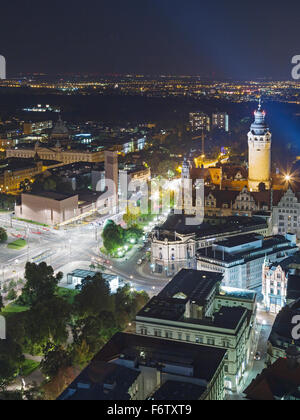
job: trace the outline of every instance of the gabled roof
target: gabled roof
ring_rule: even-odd
[[[222,166],[222,175],[223,179],[227,178],[228,180],[232,179],[233,180],[235,179],[238,173],[240,173],[241,174],[243,179],[248,179],[248,172],[246,168],[242,166],[239,166],[226,165]]]
[[[213,195],[216,200],[216,206],[217,208],[221,208],[224,204],[227,204],[230,208],[232,204],[233,204],[240,193],[239,191],[225,190],[217,190],[219,189],[213,190],[212,189],[206,191],[206,197],[208,197],[210,193]]]
[[[286,359],[279,359],[269,368],[264,370],[250,385],[244,392],[249,400],[272,400],[281,399],[296,392],[298,387],[300,386],[300,366],[292,369],[289,365],[289,361]]]

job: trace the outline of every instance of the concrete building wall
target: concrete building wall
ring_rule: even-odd
[[[45,197],[37,196],[29,194],[22,194],[21,199],[21,205],[16,207],[15,211],[17,217],[48,225],[54,225],[59,224],[76,217],[78,209],[78,195],[74,196],[61,201]]]

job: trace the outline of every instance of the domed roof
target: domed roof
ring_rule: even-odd
[[[69,132],[62,119],[60,115],[59,118],[52,132],[52,136],[68,136],[69,134]]]
[[[257,135],[262,135],[266,134],[269,130],[269,128],[265,121],[266,114],[265,111],[262,110],[261,100],[260,98],[258,110],[254,112],[255,117],[255,121],[254,122],[251,126],[251,132],[252,132]]]

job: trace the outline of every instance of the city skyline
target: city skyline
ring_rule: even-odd
[[[119,0],[44,2],[33,0],[28,4],[17,0],[0,6],[0,288],[0,400],[97,400],[101,414],[131,415],[138,418],[145,414],[192,415],[198,401],[247,400],[300,400],[300,51],[297,31],[300,21],[300,5],[288,0],[284,5],[235,1]]]

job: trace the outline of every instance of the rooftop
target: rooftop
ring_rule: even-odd
[[[193,369],[193,377],[206,380],[207,382],[211,381],[220,365],[221,365],[226,354],[226,350],[198,345],[194,344],[167,340],[132,334],[118,333],[113,337],[95,357],[93,361],[104,361],[109,362],[119,358],[126,360],[132,360],[136,362],[136,366],[143,365],[155,367],[162,364],[189,367]]]
[[[287,343],[291,344],[295,340],[292,336],[292,327],[293,325],[292,320],[294,316],[300,316],[300,297],[297,301],[290,305],[284,307],[277,316],[275,321],[270,335],[269,340],[271,344],[277,347],[284,348]],[[300,340],[296,340],[296,344],[300,349]]]
[[[26,193],[21,195],[29,196],[33,196],[51,199],[57,201],[63,201],[73,197],[77,197],[77,195],[75,194],[67,195],[55,192],[49,191],[40,191],[42,192],[34,193]]]
[[[230,307],[221,307],[218,312],[214,313],[213,318],[206,318],[196,319],[192,317],[186,317],[186,307],[187,301],[202,307],[205,306],[211,294],[218,286],[221,282],[223,277],[222,274],[210,272],[204,272],[193,270],[181,270],[163,290],[159,295],[152,298],[144,308],[139,313],[136,317],[157,319],[169,321],[175,321],[183,323],[190,324],[235,330],[247,311],[247,309],[240,307],[228,308]],[[255,299],[255,293],[251,293],[251,298]],[[247,296],[250,301],[250,295]]]
[[[128,391],[140,374],[139,371],[115,364],[98,361],[92,361],[88,366],[64,392],[59,398],[59,400],[131,400]]]
[[[34,158],[26,159],[13,158],[9,158],[4,160],[0,161],[0,174],[4,173],[6,171],[13,171],[11,172],[29,169],[36,168],[37,164],[37,162]],[[49,166],[54,165],[59,163],[60,162],[49,160],[42,160],[43,166]]]
[[[168,284],[160,293],[158,296],[159,298],[176,299],[180,299],[186,302],[189,300],[195,301],[199,305],[204,305],[207,299],[217,284],[222,282],[223,276],[222,274],[203,271],[182,269]]]
[[[155,393],[151,398],[151,400],[162,401],[195,401],[200,399],[206,391],[206,387],[190,383],[183,382],[177,381],[171,381],[169,380],[162,385]]]
[[[281,252],[287,251],[298,247],[293,244],[287,239],[284,236],[278,235],[265,239],[262,243],[262,246],[252,250],[246,249],[240,252],[237,252],[233,254],[222,250],[217,250],[214,246],[203,249],[197,251],[197,258],[203,260],[207,259],[219,262],[232,263],[236,261],[245,260],[249,261],[261,257],[262,254],[266,256],[272,254],[276,251]],[[235,243],[236,243],[234,239],[231,243],[233,247]],[[222,245],[222,241],[220,244]]]
[[[247,244],[256,242],[260,240],[263,240],[263,236],[255,234],[251,233],[253,234],[241,235],[228,238],[225,239],[220,242],[216,242],[215,245],[218,245],[227,248],[233,248]]]
[[[270,400],[289,399],[294,399],[295,396],[299,401],[300,373],[300,366],[292,368],[291,370],[288,359],[278,359],[272,366],[262,372],[250,385],[244,392],[249,400],[262,400],[266,401]]]
[[[234,233],[245,232],[252,230],[258,226],[262,229],[267,227],[266,221],[260,217],[234,216],[220,219],[220,223],[216,225],[212,225],[208,223],[204,223],[200,225],[187,225],[186,218],[190,218],[193,216],[190,216],[171,214],[163,225],[156,227],[157,237],[161,240],[167,238],[171,240],[176,240],[175,233],[181,235],[188,235],[195,234],[197,238],[221,236],[222,235]]]

